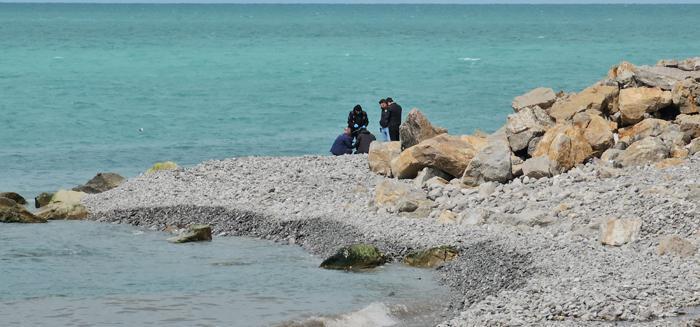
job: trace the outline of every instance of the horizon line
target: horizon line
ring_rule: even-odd
[[[483,1],[468,3],[454,1],[434,2],[387,1],[378,3],[376,2],[328,2],[324,1],[280,2],[265,1],[237,2],[215,1],[150,1],[146,0],[142,1],[129,1],[127,2],[117,1],[44,1],[40,0],[36,1],[31,0],[25,1],[6,1],[0,0],[0,4],[88,4],[121,5],[141,4],[150,5],[176,4],[203,5],[211,4],[222,5],[463,5],[467,6],[472,5],[682,5],[700,5],[699,1],[678,1],[670,2],[662,1],[638,2],[627,2],[617,1],[603,2],[587,1],[565,2],[548,2],[544,1],[522,2],[493,2]]]

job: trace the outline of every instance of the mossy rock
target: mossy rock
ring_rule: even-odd
[[[5,223],[45,223],[46,220],[36,216],[31,213],[22,206],[10,198],[0,197],[0,222]]]
[[[0,197],[8,198],[16,202],[17,204],[22,205],[26,205],[27,203],[26,199],[21,196],[20,194],[13,192],[0,192]]]
[[[446,262],[451,261],[458,255],[458,250],[452,246],[440,246],[438,247],[434,247],[426,250],[414,252],[410,254],[405,258],[404,263],[413,267],[428,268],[434,268]]]
[[[385,257],[375,246],[367,244],[356,244],[350,246],[344,247],[340,249],[332,256],[323,261],[320,266],[320,268],[342,270],[355,270],[370,269],[382,265],[387,262]]]
[[[101,193],[110,190],[119,186],[123,183],[126,179],[120,175],[115,173],[99,173],[90,180],[84,185],[78,186],[71,190],[91,194]]]
[[[38,217],[49,220],[79,220],[87,218],[88,214],[87,208],[81,204],[81,200],[86,194],[82,192],[78,192],[69,190],[60,190],[52,196],[51,201],[40,209],[36,214]]]
[[[54,193],[50,193],[44,192],[35,197],[35,207],[38,208],[44,207],[44,206],[48,205],[53,197]]]
[[[150,168],[146,171],[146,174],[151,174],[159,171],[168,170],[174,170],[178,168],[178,166],[175,162],[169,161],[165,161],[167,162],[160,162],[156,163]]]
[[[174,243],[200,242],[203,241],[212,241],[212,231],[210,225],[196,224],[190,226],[181,234],[175,237],[169,238],[168,241]]]

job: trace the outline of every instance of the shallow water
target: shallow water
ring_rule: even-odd
[[[351,319],[390,319],[394,325],[403,316],[418,326],[435,317],[421,316],[440,311],[429,304],[446,295],[446,290],[438,285],[430,271],[392,265],[363,273],[351,273],[318,269],[321,259],[307,254],[298,247],[280,245],[265,241],[234,237],[221,237],[206,243],[172,244],[165,241],[169,234],[159,232],[144,231],[128,226],[86,222],[52,222],[47,224],[27,225],[3,224],[0,232],[0,326],[75,326],[98,325],[132,326],[139,325],[168,326],[260,326],[292,321],[303,321],[313,316],[330,317],[328,321],[344,320],[340,315],[358,311]]]
[[[115,171],[129,177],[144,171],[155,161],[172,160],[188,165],[206,160],[248,155],[280,155],[325,154],[346,120],[348,111],[358,102],[368,110],[372,132],[378,132],[377,99],[391,95],[406,109],[421,107],[431,120],[455,133],[469,133],[477,129],[491,131],[503,125],[513,97],[539,85],[572,91],[580,89],[600,79],[611,66],[624,59],[641,64],[653,64],[660,58],[681,58],[700,55],[700,43],[687,26],[695,26],[700,15],[699,5],[467,5],[164,5],[0,4],[0,191],[17,191],[31,198],[39,192],[82,184],[99,171]]]

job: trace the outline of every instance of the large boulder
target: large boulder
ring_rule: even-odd
[[[575,115],[573,119],[573,123],[580,128],[584,130],[584,137],[591,146],[597,156],[601,154],[606,150],[614,145],[614,132],[616,125],[615,123],[609,121],[598,115],[583,112]]]
[[[38,217],[49,220],[57,220],[61,219],[74,220],[78,220],[87,218],[88,212],[85,206],[81,202],[82,199],[87,193],[74,191],[60,190],[54,194],[50,202],[39,210],[36,214]]]
[[[692,57],[694,58],[689,58],[678,62],[678,63],[677,67],[682,70],[687,71],[700,71],[700,57]]]
[[[549,115],[555,119],[557,123],[562,123],[573,118],[576,113],[591,110],[599,111],[603,113],[607,113],[611,111],[614,105],[615,100],[619,92],[619,88],[616,86],[597,84],[586,89],[581,92],[570,97],[565,101],[557,102],[549,109]]]
[[[151,174],[159,171],[170,170],[174,170],[178,168],[178,165],[174,162],[170,161],[166,161],[164,162],[158,162],[156,163],[145,172],[145,174]]]
[[[356,244],[349,246],[340,248],[334,255],[328,258],[321,263],[320,267],[325,269],[346,270],[355,270],[370,269],[382,265],[387,262],[386,258],[375,246],[367,244]]]
[[[619,134],[620,140],[629,144],[641,139],[652,136],[658,136],[662,134],[670,124],[669,122],[664,120],[653,118],[648,118],[630,127],[619,130]]]
[[[115,173],[99,173],[95,176],[84,185],[78,186],[72,189],[75,191],[82,192],[90,194],[101,193],[106,191],[117,187],[122,184],[125,180],[125,178]]]
[[[628,62],[624,61],[621,63],[611,68],[608,73],[608,80],[612,81],[618,84],[619,88],[624,88],[636,86],[635,76],[635,72],[637,68],[632,64]]]
[[[686,134],[686,136],[692,139],[700,137],[700,115],[690,115],[682,114],[677,117],[675,122],[679,125],[682,132]]]
[[[513,178],[511,157],[512,155],[511,149],[505,135],[501,134],[490,138],[487,145],[483,147],[469,163],[462,177],[462,183],[469,186],[475,186],[487,182],[492,182],[505,183]]]
[[[399,131],[400,135],[401,149],[403,150],[411,147],[425,140],[441,134],[447,133],[446,129],[439,127],[433,126],[424,114],[418,108],[413,108],[408,114],[405,121],[401,125]]]
[[[672,90],[677,82],[690,78],[695,79],[700,78],[700,71],[684,71],[684,70],[672,67],[654,66],[640,66],[635,68],[634,75],[635,81],[641,86],[654,87],[669,91]]]
[[[0,198],[7,198],[12,200],[16,202],[17,204],[22,205],[26,205],[27,203],[26,199],[19,194],[14,192],[0,192]]]
[[[542,156],[540,157],[533,157],[526,160],[522,165],[522,171],[523,175],[532,178],[538,179],[540,178],[551,177],[554,175],[551,168],[553,165],[552,161],[546,156]]]
[[[383,142],[373,141],[370,145],[368,156],[369,167],[371,171],[381,175],[390,176],[392,175],[391,170],[391,161],[400,155],[401,151],[401,145],[399,141],[389,142]]]
[[[0,197],[0,222],[5,223],[45,223],[46,219],[41,218],[34,215],[27,210],[21,205],[12,199],[4,197]]]
[[[454,177],[461,176],[471,160],[486,142],[484,138],[469,136],[454,136],[442,134],[421,142],[403,151],[400,156],[392,161],[392,174],[396,177],[401,179],[410,178],[415,178],[420,170],[426,167],[430,167],[438,169],[447,173]]]
[[[403,262],[410,266],[422,268],[433,268],[453,260],[458,256],[458,250],[452,246],[439,246],[420,251],[413,252],[407,255]]]
[[[700,112],[700,81],[692,79],[687,79],[675,84],[672,90],[672,97],[673,103],[678,107],[680,114],[696,114]]]
[[[49,204],[54,195],[54,193],[42,192],[44,193],[42,193],[35,197],[35,206],[36,208],[40,208],[45,206]]]
[[[593,149],[584,136],[584,130],[577,126],[568,124],[557,124],[546,132],[539,143],[533,155],[534,157],[545,156],[551,161],[550,171],[555,174],[564,172],[592,157],[594,153]]]
[[[640,219],[637,218],[633,219],[607,219],[602,222],[599,227],[600,234],[599,237],[599,241],[604,245],[619,246],[628,243],[633,242],[638,238],[642,223]]]
[[[189,227],[179,235],[168,239],[169,242],[174,243],[186,243],[191,242],[212,241],[212,231],[210,225],[200,224],[189,225]]]
[[[531,141],[535,138],[544,134],[554,123],[551,117],[544,110],[539,107],[527,107],[522,109],[517,113],[508,116],[505,130],[510,147],[513,152],[519,152],[527,149]]]
[[[512,103],[512,107],[515,112],[519,112],[524,109],[529,107],[533,107],[537,106],[543,109],[546,109],[552,106],[556,100],[556,93],[550,88],[545,88],[541,87],[532,90],[522,95],[515,97]]]
[[[670,155],[670,149],[659,137],[647,137],[632,144],[619,155],[616,161],[625,166],[637,166],[646,165],[658,162],[669,157]]]
[[[666,91],[656,88],[635,87],[637,88],[629,88],[621,90],[619,96],[619,110],[621,114],[621,121],[623,125],[629,125],[637,123],[645,118],[645,114],[652,114],[663,108],[673,104],[672,94],[670,91]]]

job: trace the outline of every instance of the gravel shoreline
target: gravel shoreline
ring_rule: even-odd
[[[628,322],[636,325],[665,326],[691,325],[697,314],[677,317],[684,310],[700,306],[700,265],[697,253],[689,258],[656,255],[656,247],[661,237],[672,234],[697,242],[700,230],[699,196],[700,158],[691,158],[686,164],[661,170],[649,167],[620,169],[591,164],[551,178],[534,181],[521,178],[495,188],[491,194],[482,194],[476,189],[462,189],[449,185],[440,191],[433,214],[446,209],[459,213],[477,213],[485,222],[479,225],[441,224],[434,218],[419,218],[393,213],[373,205],[374,187],[386,178],[368,172],[366,155],[337,157],[255,157],[208,161],[191,168],[139,176],[110,191],[85,197],[83,201],[91,213],[90,218],[97,221],[123,223],[161,230],[169,226],[182,226],[193,223],[211,223],[215,234],[249,236],[297,245],[318,256],[329,255],[341,246],[358,242],[368,242],[376,245],[393,259],[399,260],[411,250],[440,245],[454,245],[461,251],[458,259],[438,269],[437,273],[454,294],[450,302],[445,304],[445,326],[538,325],[575,326],[605,325]],[[610,216],[622,218],[637,217],[643,220],[640,237],[636,242],[618,247],[603,247],[597,240],[598,220]],[[398,181],[409,185],[412,181]]]

